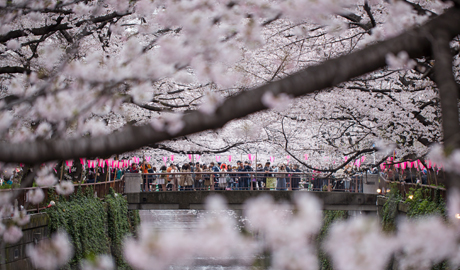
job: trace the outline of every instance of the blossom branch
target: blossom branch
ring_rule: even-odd
[[[166,130],[158,130],[149,125],[143,126],[128,126],[118,132],[106,136],[65,140],[49,140],[16,144],[1,142],[0,160],[10,162],[36,163],[46,161],[89,156],[102,156],[134,150],[146,145],[200,132],[205,130],[220,128],[230,121],[267,109],[261,99],[267,91],[276,96],[282,93],[296,97],[322,90],[386,66],[386,54],[391,53],[396,54],[405,50],[411,58],[421,57],[430,53],[431,45],[427,35],[433,35],[438,31],[443,30],[448,41],[460,33],[460,10],[453,8],[422,26],[406,32],[394,38],[369,46],[362,50],[327,61],[319,65],[309,67],[283,79],[263,85],[250,91],[243,92],[227,99],[219,106],[214,115],[207,115],[199,111],[192,111],[181,118],[181,129],[172,134],[167,131],[169,123],[165,126]]]

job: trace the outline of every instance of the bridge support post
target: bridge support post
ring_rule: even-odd
[[[142,178],[141,174],[137,173],[126,173],[124,174],[125,186],[125,193],[138,193],[142,191]]]

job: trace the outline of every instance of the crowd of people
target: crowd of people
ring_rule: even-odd
[[[262,190],[270,188],[267,182],[278,190],[286,190],[289,184],[293,190],[300,189],[301,174],[291,174],[294,173],[302,173],[298,165],[290,165],[280,164],[274,167],[270,162],[266,162],[264,166],[259,162],[254,169],[250,161],[243,162],[239,161],[234,165],[217,162],[211,162],[208,164],[196,162],[185,163],[181,166],[173,163],[158,168],[148,163],[144,162],[140,164],[134,163],[124,171],[118,170],[113,172],[114,176],[110,179],[121,179],[123,172],[134,173],[143,173],[143,191],[152,191],[157,189],[161,191],[174,190],[247,190]],[[87,177],[89,182],[95,181],[93,177],[94,171]]]

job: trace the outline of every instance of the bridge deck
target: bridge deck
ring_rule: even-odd
[[[317,197],[323,202],[323,209],[328,210],[343,210],[366,211],[377,211],[377,194],[352,193],[346,192],[320,192],[298,191],[168,191],[164,192],[150,192],[126,193],[130,209],[148,210],[157,209],[169,210],[176,209],[204,209],[206,197],[213,194],[218,194],[224,197],[228,203],[228,208],[236,210],[243,209],[243,204],[247,199],[263,195],[269,195],[273,197],[275,201],[285,201],[290,202],[296,193],[308,193]]]

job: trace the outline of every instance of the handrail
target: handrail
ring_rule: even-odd
[[[21,205],[25,207],[28,212],[33,211],[39,211],[44,209],[48,206],[44,203],[48,200],[48,191],[50,187],[30,187],[26,188],[2,189],[0,191],[1,192],[25,191],[20,193],[21,194],[14,199],[17,200],[17,205]],[[116,192],[120,193],[124,193],[124,179],[117,179],[117,180],[101,182],[91,183],[82,183],[74,184],[74,187],[79,187],[80,186],[84,190],[89,187],[93,187],[95,194],[100,198],[105,197],[109,192],[110,187],[114,188]],[[28,201],[28,195],[27,191],[37,189],[39,188],[43,189],[45,196],[43,202],[35,206],[30,205]],[[78,190],[75,188],[73,195]]]
[[[419,187],[422,188],[426,188],[430,190],[430,194],[433,198],[434,197],[436,191],[440,191],[440,195],[442,198],[446,198],[447,191],[446,188],[435,186],[428,185],[417,183],[407,183],[403,181],[394,181],[386,179],[383,175],[379,175],[379,176],[383,181],[386,184],[395,184],[397,185],[400,192],[404,199],[406,196],[406,194],[410,192],[410,188],[415,188]]]

